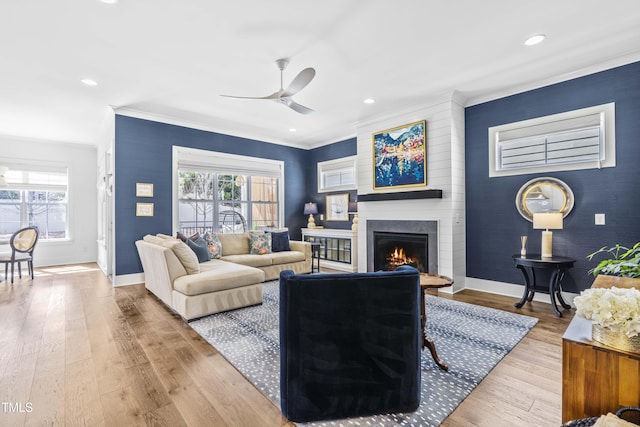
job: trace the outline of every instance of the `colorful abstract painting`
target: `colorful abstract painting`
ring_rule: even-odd
[[[421,186],[426,185],[426,121],[419,121],[380,132],[373,135],[374,171],[374,189],[409,186]]]

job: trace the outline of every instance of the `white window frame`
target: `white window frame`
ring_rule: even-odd
[[[278,208],[278,221],[281,228],[286,226],[284,219],[284,196],[285,192],[284,177],[284,162],[280,161],[211,151],[179,146],[172,146],[172,160],[173,164],[172,173],[172,221],[174,234],[180,230],[178,214],[178,198],[179,176],[178,169],[188,168],[205,169],[218,173],[226,173],[238,175],[256,175],[277,177],[279,181]]]
[[[45,238],[42,234],[39,238],[39,243],[60,242],[67,242],[71,240],[70,233],[70,224],[71,196],[69,187],[70,173],[70,167],[68,164],[52,162],[6,161],[2,163],[9,168],[7,179],[9,186],[1,189],[4,190],[25,192],[32,191],[61,192],[66,192],[65,227],[65,238]],[[54,184],[34,183],[20,179],[17,181],[11,177],[16,171],[25,172],[50,173],[66,175],[67,181],[65,185]],[[21,228],[29,225],[26,207],[28,205],[24,192],[21,196]]]
[[[352,190],[357,189],[357,156],[350,156],[348,157],[320,162],[317,165],[317,177],[318,191],[319,193],[339,191]],[[338,176],[338,185],[327,185],[324,178],[326,174],[332,174],[332,173]],[[353,177],[353,182],[345,182],[344,178],[350,175]]]
[[[575,170],[592,169],[616,166],[615,142],[615,103],[609,103],[600,105],[508,124],[492,127],[488,129],[489,151],[489,176],[493,177]],[[501,136],[507,134],[519,136],[509,141],[517,141],[536,140],[540,147],[545,147],[549,138],[558,136],[568,129],[564,129],[564,123],[575,123],[586,117],[598,115],[599,121],[594,127],[599,129],[599,160],[564,162],[541,161],[539,165],[507,168],[500,169],[500,150],[502,146],[508,144]]]

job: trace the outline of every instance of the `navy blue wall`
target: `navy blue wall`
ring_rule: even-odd
[[[466,223],[467,276],[510,283],[522,283],[521,273],[513,266],[511,255],[520,252],[520,235],[529,235],[527,247],[530,253],[540,251],[541,230],[532,230],[532,224],[521,217],[515,209],[515,195],[523,183],[538,176],[553,176],[566,182],[575,194],[575,206],[571,214],[564,220],[564,229],[553,231],[553,254],[577,258],[577,263],[563,283],[565,290],[575,292],[589,287],[593,280],[586,272],[595,265],[584,257],[602,246],[618,243],[630,245],[640,240],[640,165],[640,62],[624,66],[474,106],[465,109],[466,181]],[[489,178],[488,165],[488,127],[592,106],[610,102],[616,102],[616,148],[617,166],[613,168]],[[594,226],[594,213],[606,213],[606,226]]]
[[[307,202],[317,202],[319,215],[314,215],[316,225],[336,229],[351,229],[352,221],[326,221],[326,195],[331,194],[344,194],[345,191],[325,193],[318,193],[317,172],[317,163],[357,155],[357,141],[355,137],[347,140],[320,147],[309,151],[308,168],[308,173],[306,178],[308,182]],[[356,201],[357,190],[347,191],[349,194],[349,201]],[[325,221],[319,221],[320,214],[325,214]],[[350,220],[353,218],[349,216]]]
[[[115,130],[115,179],[116,275],[122,275],[143,272],[134,243],[146,234],[172,233],[172,183],[172,145],[285,161],[285,225],[289,227],[292,239],[301,239],[300,228],[306,225],[306,220],[302,212],[307,193],[307,179],[308,151],[290,147],[145,120],[117,115]],[[137,182],[154,183],[154,198],[136,198],[135,187]],[[154,217],[135,217],[136,202],[154,202]]]

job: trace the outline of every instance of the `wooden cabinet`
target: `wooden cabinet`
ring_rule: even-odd
[[[640,407],[640,354],[622,351],[605,345],[591,339],[591,321],[575,315],[563,337],[562,348],[562,422],[605,414],[609,412],[616,412],[620,407],[629,406]]]
[[[353,272],[357,272],[357,232],[350,230],[319,228],[302,228],[302,237],[303,241],[320,244],[320,266],[343,271]]]

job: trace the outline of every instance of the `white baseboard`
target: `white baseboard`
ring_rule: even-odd
[[[519,298],[523,297],[524,285],[518,285],[509,283],[493,281],[475,278],[466,277],[464,289],[475,290],[495,294]],[[551,304],[550,295],[541,292],[536,292],[532,300]],[[562,296],[565,301],[573,307],[574,307],[573,300],[578,294],[563,291]]]
[[[115,281],[113,283],[113,287],[125,286],[137,284],[144,283],[144,273],[134,273],[136,274],[120,275],[115,277]]]

